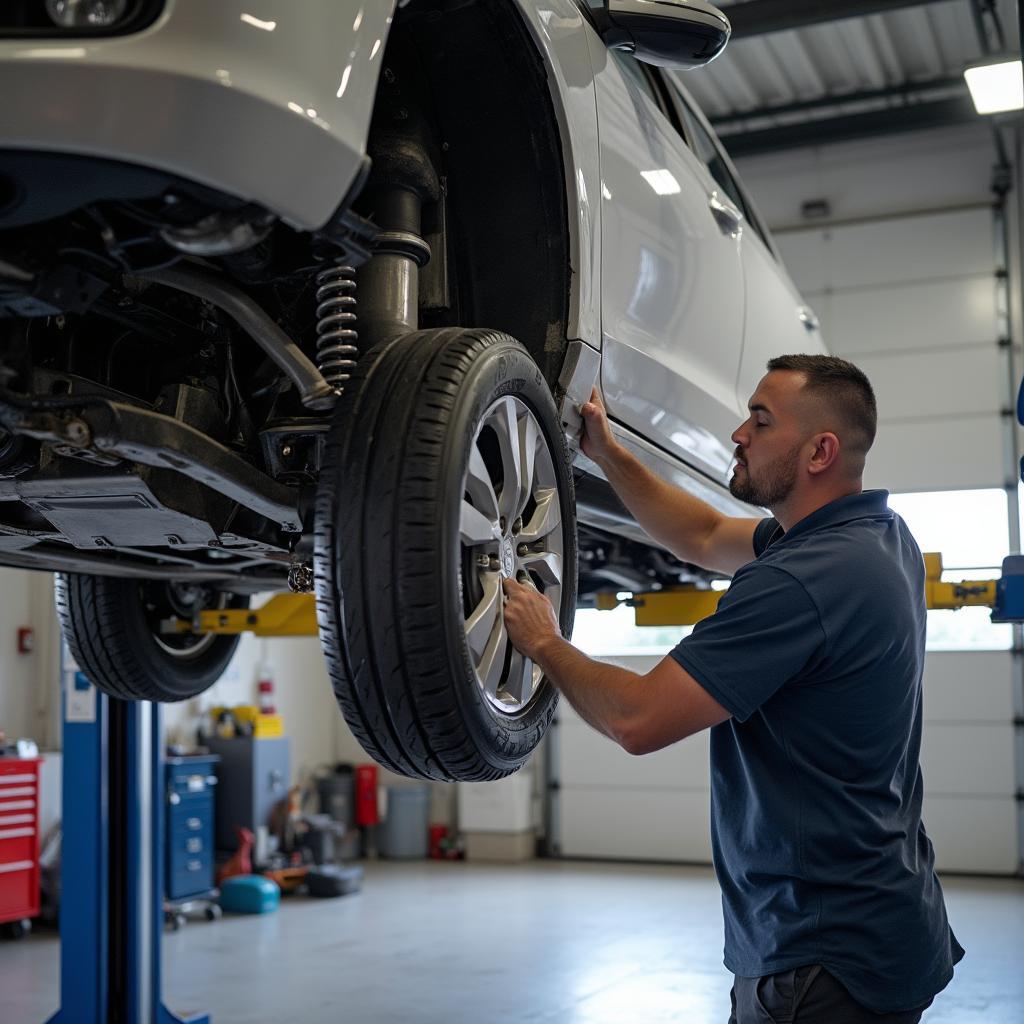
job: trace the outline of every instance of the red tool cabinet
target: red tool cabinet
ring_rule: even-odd
[[[0,923],[22,920],[38,916],[40,908],[39,825],[39,772],[40,758],[0,758]]]

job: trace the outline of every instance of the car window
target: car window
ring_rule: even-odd
[[[680,102],[680,112],[688,135],[695,152],[705,164],[715,181],[742,212],[747,210],[739,188],[712,139],[707,131],[685,103]]]

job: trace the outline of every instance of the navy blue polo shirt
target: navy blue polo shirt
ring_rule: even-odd
[[[733,717],[711,729],[712,845],[725,916],[725,964],[736,976],[757,977],[812,964],[824,964],[863,1006],[881,1013],[919,1007],[946,985],[963,951],[949,928],[931,844],[921,822],[922,778],[919,764],[926,615],[923,556],[903,521],[887,507],[888,492],[877,490],[843,497],[815,511],[784,533],[775,519],[761,521],[754,533],[755,560],[739,569],[715,614],[699,623],[671,654]]]

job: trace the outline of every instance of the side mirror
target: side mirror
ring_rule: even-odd
[[[639,61],[663,67],[677,69],[693,69],[707,64],[722,52],[731,35],[731,25],[725,14],[706,0],[606,0],[606,19],[602,34],[607,47],[631,51]]]

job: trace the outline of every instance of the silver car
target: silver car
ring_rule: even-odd
[[[506,640],[500,580],[529,577],[553,604],[568,635],[576,607],[605,589],[649,589],[702,577],[650,543],[578,448],[580,402],[599,386],[620,439],[662,474],[726,511],[742,511],[728,494],[732,428],[769,355],[822,349],[813,314],[803,305],[733,168],[683,86],[686,73],[717,56],[730,35],[727,18],[704,0],[466,0],[378,0],[7,0],[0,16],[0,330],[0,564],[58,572],[57,599],[65,634],[80,665],[100,688],[118,697],[173,701],[199,694],[221,675],[238,639],[188,629],[199,611],[245,607],[256,592],[315,589],[321,639],[338,701],[354,733],[377,762],[411,777],[494,780],[522,766],[554,714],[554,689]]]

